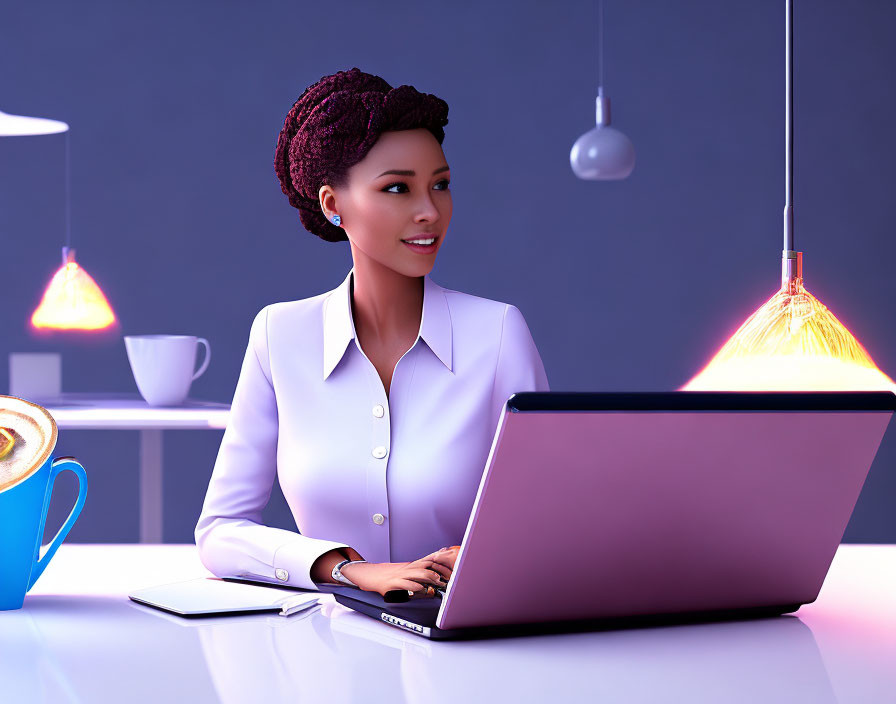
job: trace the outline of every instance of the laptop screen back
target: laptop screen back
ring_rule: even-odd
[[[659,394],[560,394],[548,392],[514,395],[505,409],[473,509],[460,554],[436,623],[442,628],[784,605],[810,602],[816,598],[892,414],[896,396],[887,392],[710,393],[678,392]]]

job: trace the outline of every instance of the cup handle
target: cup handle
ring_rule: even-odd
[[[77,519],[85,502],[87,491],[87,475],[82,465],[72,457],[53,459],[49,480],[47,487],[41,520],[34,552],[32,571],[26,591],[30,590],[40,576]],[[39,557],[50,500],[56,477],[65,470],[73,471],[77,475],[79,482],[79,491],[77,500],[69,515],[51,542],[43,558]]]
[[[210,360],[210,346],[208,341],[204,338],[197,338],[197,342],[205,346],[206,353],[205,358],[199,370],[193,375],[192,380],[195,380],[205,372],[209,364]]]

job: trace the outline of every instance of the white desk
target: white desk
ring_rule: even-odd
[[[120,429],[140,431],[139,489],[140,503],[140,543],[162,543],[162,505],[163,429],[225,429],[229,417],[230,405],[189,399],[179,407],[151,407],[138,394],[126,393],[112,394],[64,393],[58,397],[35,401],[46,408],[54,418],[59,429]],[[89,477],[89,462],[85,462]]]
[[[36,703],[171,702],[329,702],[437,704],[441,702],[625,702],[862,703],[894,702],[896,688],[896,546],[841,546],[818,600],[790,616],[760,620],[460,642],[431,642],[346,609],[326,594],[323,608],[290,617],[269,614],[185,619],[129,601],[129,590],[206,575],[194,545],[97,545],[63,544],[18,611],[0,612],[0,678],[3,701]]]

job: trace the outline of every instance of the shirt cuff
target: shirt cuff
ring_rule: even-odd
[[[280,583],[311,590],[318,590],[318,586],[311,578],[311,568],[318,557],[334,549],[351,547],[346,544],[325,540],[303,537],[284,544],[276,550],[273,561],[274,571],[274,576]]]

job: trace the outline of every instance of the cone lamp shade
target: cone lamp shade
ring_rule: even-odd
[[[68,248],[63,248],[65,258],[61,267],[54,275],[47,288],[38,307],[31,316],[31,323],[34,328],[41,329],[72,330],[101,330],[117,323],[115,315],[103,293],[92,277],[75,261],[75,251]]]
[[[822,302],[804,288],[801,278],[794,291],[782,288],[748,318],[699,373],[681,389],[690,391],[711,390],[747,391],[775,390],[890,390],[896,392],[896,383],[878,368],[864,347]]]

